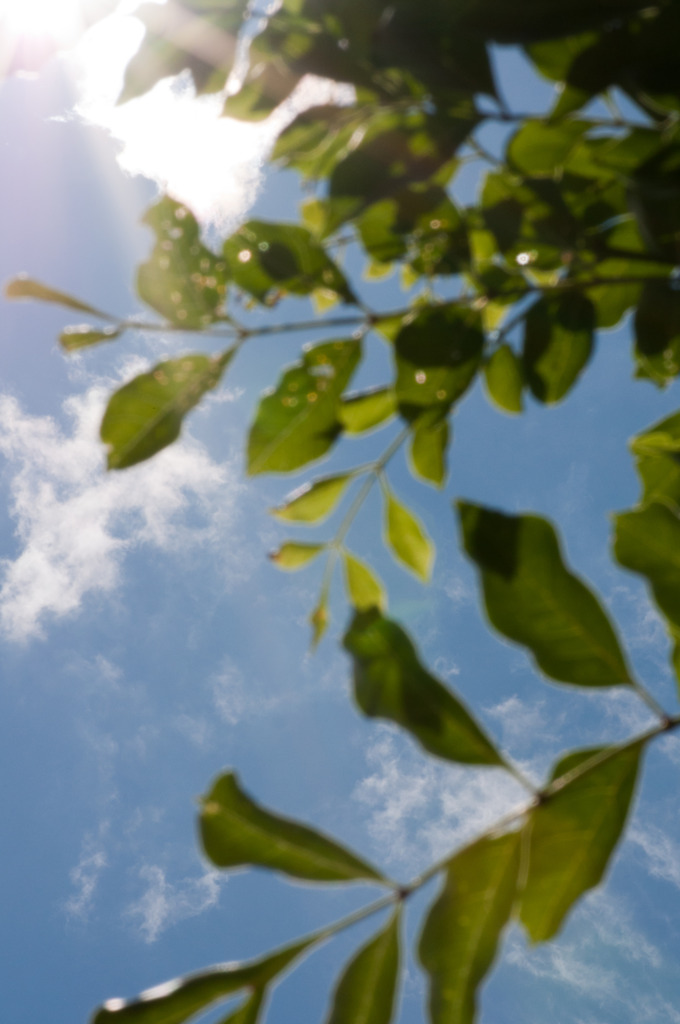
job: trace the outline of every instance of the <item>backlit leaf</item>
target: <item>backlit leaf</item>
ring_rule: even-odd
[[[360,949],[345,969],[334,992],[333,1001],[327,1024],[390,1024],[393,1015],[400,962],[400,914],[398,910],[393,916],[387,927]]]
[[[319,937],[313,936],[284,948],[263,958],[248,963],[226,963],[198,973],[188,975],[160,985],[143,993],[137,1000],[111,999],[94,1014],[92,1024],[183,1024],[212,1005],[246,988],[260,988],[270,982],[317,941]]]
[[[327,517],[334,509],[340,500],[352,478],[350,474],[343,474],[319,479],[304,485],[290,494],[282,505],[271,510],[273,516],[280,520],[306,523],[316,523]]]
[[[4,292],[5,297],[9,299],[32,299],[44,302],[56,304],[107,320],[111,319],[107,314],[86,303],[68,294],[45,285],[22,274],[11,280],[5,285]]]
[[[396,397],[392,388],[381,387],[363,392],[344,396],[341,401],[338,413],[339,419],[345,431],[350,434],[357,434],[366,432],[382,425],[394,416],[397,410]]]
[[[521,412],[523,407],[522,394],[524,383],[524,377],[521,363],[512,349],[505,343],[496,350],[485,365],[484,370],[484,377],[487,389],[494,403],[506,412],[515,413]]]
[[[106,341],[113,341],[121,335],[122,329],[114,327],[95,328],[89,325],[67,326],[60,335],[59,340],[61,345],[66,351],[71,352]]]
[[[418,417],[413,426],[410,454],[413,469],[419,477],[439,487],[444,484],[447,473],[446,457],[450,439],[450,429],[447,414],[443,409],[434,408],[427,410]]]
[[[281,569],[293,571],[303,567],[319,555],[325,548],[324,544],[305,543],[289,541],[280,546],[278,550],[270,554],[270,559]]]
[[[319,882],[346,882],[356,880],[382,881],[381,876],[375,869],[332,840],[310,828],[274,814],[255,803],[241,788],[234,773],[227,773],[219,778],[202,802],[200,827],[204,850],[211,862],[221,868],[246,865],[252,865],[279,871],[291,876]]]
[[[356,613],[344,640],[344,646],[354,660],[354,691],[357,702],[365,715],[391,720],[409,731],[428,752],[453,762],[473,764],[503,765],[503,759],[492,743],[459,700],[441,683],[424,668],[408,635],[397,623],[383,617],[377,609]]]
[[[641,509],[617,515],[615,522],[615,556],[622,566],[647,578],[657,603],[671,625],[674,639],[680,638],[680,519],[664,505],[653,503]]]
[[[480,571],[486,609],[491,622],[503,635],[529,648],[542,672],[552,679],[584,686],[604,686],[631,682],[629,671],[615,632],[601,604],[589,589],[565,567],[555,531],[548,521],[533,515],[513,516],[460,501],[458,507],[465,550]]]
[[[526,827],[528,834],[527,882],[521,899],[520,917],[533,942],[548,941],[558,932],[567,914],[581,896],[600,882],[624,828],[632,800],[643,744],[638,743],[622,749],[548,795],[532,813]],[[555,767],[553,780],[567,775],[601,752],[589,749],[565,756]]]
[[[680,373],[680,290],[665,281],[650,281],[644,285],[635,316],[635,355],[638,362],[638,376],[648,377],[662,385]]]
[[[122,469],[147,459],[177,439],[180,433],[184,417],[207,393],[218,385],[226,368],[233,357],[233,350],[229,350],[222,355],[214,358],[198,353],[160,363],[149,372],[140,375],[114,393],[109,400],[101,425],[101,438],[108,448],[108,468]]]
[[[643,490],[641,501],[645,503],[659,502],[675,510],[680,509],[680,413],[675,413],[655,424],[632,440],[631,449],[637,461],[637,468],[642,482]]]
[[[230,1012],[219,1024],[256,1024],[260,1017],[260,1011],[262,1010],[265,998],[265,990],[259,988],[254,991],[250,997],[235,1010]]]
[[[289,472],[321,457],[332,445],[342,430],[338,415],[338,400],[350,380],[360,358],[361,348],[359,341],[345,340],[322,343],[305,351],[301,360],[286,370],[274,391],[262,398],[248,438],[247,467],[251,475],[266,472]]]
[[[345,552],[343,558],[347,591],[350,602],[358,611],[365,611],[373,607],[383,610],[386,605],[386,596],[384,588],[378,578],[366,564],[348,552]]]
[[[419,959],[429,977],[430,986],[429,999],[430,1019],[433,1024],[472,1024],[475,1018],[478,988],[494,961],[501,936],[511,914],[515,900],[520,859],[520,833],[511,833],[494,839],[484,838],[468,847],[449,861],[443,888],[428,914],[419,944]]]
[[[151,227],[156,237],[155,245],[148,260],[139,267],[137,278],[137,289],[141,299],[176,326],[197,329],[210,325],[222,315],[226,293],[226,263],[202,244],[197,220],[187,207],[166,196],[150,207],[144,215],[143,222]]]
[[[420,522],[408,508],[396,499],[390,491],[385,491],[385,539],[394,556],[424,582],[429,580],[434,559],[434,547]]]

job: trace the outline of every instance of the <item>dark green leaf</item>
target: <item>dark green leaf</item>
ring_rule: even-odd
[[[329,257],[323,247],[306,228],[294,225],[279,224],[250,220],[224,243],[224,254],[231,278],[235,284],[262,303],[271,304],[283,292],[305,295],[322,288],[347,302],[354,302],[354,297],[344,276],[337,266]]]
[[[494,839],[484,838],[468,847],[449,862],[443,889],[428,914],[419,945],[419,958],[430,979],[429,1009],[431,1024],[472,1024],[475,1018],[478,987],[494,961],[501,935],[509,919],[515,900],[520,859],[520,833],[511,833]]]
[[[366,432],[384,424],[397,412],[396,397],[392,388],[380,387],[368,391],[344,396],[341,401],[338,414],[344,430],[350,434],[357,434]]]
[[[304,485],[288,496],[282,505],[271,510],[272,514],[278,519],[295,522],[306,523],[316,523],[326,518],[335,508],[344,493],[352,478],[351,474],[342,474],[323,478]]]
[[[149,458],[178,438],[185,415],[198,404],[205,394],[217,386],[233,355],[233,349],[220,356],[214,358],[200,354],[193,354],[158,364],[153,370],[135,378],[112,395],[108,403],[101,425],[101,439],[108,447],[108,468],[123,469]]]
[[[60,335],[60,344],[66,351],[71,352],[106,341],[112,341],[118,338],[122,332],[122,328],[108,327],[98,329],[88,325],[78,325],[65,328]]]
[[[385,539],[394,556],[423,581],[427,582],[430,578],[434,559],[434,547],[422,524],[408,508],[396,499],[390,491],[385,490]]]
[[[386,605],[386,594],[380,581],[367,565],[346,551],[343,558],[347,591],[350,602],[358,611],[365,611],[374,607],[382,611]]]
[[[390,1024],[393,1013],[400,962],[400,914],[398,910],[393,916],[387,927],[360,949],[345,969],[334,993],[333,1002],[327,1024]]]
[[[86,313],[105,320],[111,319],[107,314],[87,304],[68,294],[45,285],[22,274],[9,281],[5,286],[4,291],[5,297],[9,299],[32,299],[55,304]]]
[[[383,617],[376,608],[356,614],[344,640],[345,649],[351,654],[354,664],[354,686],[357,703],[367,716],[389,719],[408,730],[426,750],[435,755],[458,763],[504,765],[502,757],[459,700],[424,668],[408,635],[394,622]]]
[[[664,505],[653,503],[641,509],[621,514],[616,517],[614,554],[622,566],[647,578],[657,603],[671,625],[674,639],[680,638],[680,519]]]
[[[548,521],[532,515],[512,516],[460,501],[458,507],[465,550],[480,570],[487,613],[492,624],[505,636],[529,648],[542,671],[552,679],[584,686],[604,686],[632,682],[624,655],[606,613],[593,593],[565,567],[555,531]]]
[[[580,293],[575,291],[555,299],[541,299],[530,308],[525,320],[525,333],[522,357],[525,377],[533,393],[539,400],[548,404],[560,401],[571,388],[589,360],[592,352],[595,321],[595,313],[592,303]]]
[[[182,1024],[212,1005],[245,988],[260,988],[266,985],[318,940],[317,935],[282,949],[261,959],[247,963],[230,963],[216,966],[209,970],[179,978],[144,992],[138,999],[127,1001],[120,999],[109,1000],[94,1015],[92,1024]],[[258,1000],[256,994],[251,1002]]]
[[[319,555],[325,548],[325,544],[315,543],[303,543],[290,541],[285,543],[276,551],[269,555],[270,559],[281,569],[293,571],[303,567]]]
[[[516,170],[531,175],[544,175],[552,177],[558,169],[564,165],[576,143],[582,136],[587,127],[586,122],[572,121],[548,124],[544,121],[525,120],[508,145],[507,154],[508,163]]]
[[[533,942],[547,941],[557,933],[570,909],[581,896],[600,882],[624,828],[632,799],[643,743],[637,743],[618,751],[569,781],[569,773],[599,754],[599,750],[580,751],[563,758],[554,769],[553,779],[566,778],[566,784],[552,792],[533,812],[526,826],[528,843],[527,881],[522,897],[520,916]]]
[[[667,281],[650,281],[644,285],[635,316],[635,328],[636,342],[635,353],[638,364],[638,376],[651,378],[662,385],[680,373],[680,290]]]
[[[255,990],[250,997],[235,1010],[229,1013],[219,1024],[256,1024],[260,1018],[260,1012],[263,1008],[265,997],[265,990],[260,988]]]
[[[503,344],[492,355],[484,367],[484,377],[487,389],[494,403],[506,412],[515,413],[521,412],[523,408],[522,394],[524,385],[524,377],[521,363],[514,351],[507,344]]]
[[[183,205],[165,196],[146,211],[143,221],[152,228],[156,237],[156,243],[148,261],[138,268],[137,288],[140,298],[176,326],[194,329],[208,326],[222,315],[226,291],[226,264],[201,243],[198,223],[192,213]]]
[[[275,391],[262,399],[249,435],[247,460],[248,472],[252,475],[264,472],[289,472],[321,457],[332,445],[342,430],[338,415],[339,398],[349,382],[361,355],[361,342],[350,340],[326,342],[305,351],[301,360],[285,371]]]
[[[218,779],[202,803],[200,826],[204,850],[211,862],[221,868],[245,865],[254,865],[282,872],[291,876],[319,882],[346,882],[356,880],[382,881],[381,874],[337,843],[308,827],[271,813],[254,802],[240,787],[235,773],[227,773]]]
[[[395,341],[397,375],[395,388],[401,413],[409,420],[415,419],[425,410],[433,407],[446,412],[465,392],[474,378],[480,364],[484,340],[479,314],[471,310],[453,304],[426,308],[417,314],[414,319],[400,330]]]

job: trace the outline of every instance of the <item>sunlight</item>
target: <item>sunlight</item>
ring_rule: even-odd
[[[37,35],[49,36],[58,41],[66,40],[74,36],[81,24],[82,18],[82,0],[0,0],[0,25],[4,31],[16,36]]]

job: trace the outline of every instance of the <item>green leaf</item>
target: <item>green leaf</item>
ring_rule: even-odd
[[[343,274],[327,254],[325,249],[306,228],[295,225],[281,224],[250,220],[224,243],[224,254],[232,281],[260,302],[269,305],[283,292],[307,295],[321,288],[346,302],[354,302],[354,296]]]
[[[604,686],[631,683],[628,667],[613,628],[599,601],[587,587],[565,567],[555,531],[548,521],[532,515],[513,516],[465,502],[458,502],[458,509],[465,550],[479,568],[487,613],[492,624],[505,636],[529,648],[541,670],[552,679],[583,686]]]
[[[344,647],[351,654],[354,664],[354,692],[358,705],[367,716],[388,719],[408,730],[428,752],[457,763],[480,764],[503,766],[504,761],[492,743],[459,700],[424,668],[408,635],[397,623],[383,617],[376,608],[356,614],[344,639]]]
[[[503,410],[510,413],[520,413],[523,408],[522,394],[524,386],[524,378],[522,365],[517,356],[509,345],[503,344],[492,355],[484,367],[484,376],[487,389],[490,396],[496,405]]]
[[[365,611],[374,607],[382,611],[386,606],[387,602],[385,590],[380,581],[367,565],[348,552],[344,552],[343,558],[346,586],[350,603],[359,611]]]
[[[644,508],[616,516],[614,554],[620,565],[647,578],[657,604],[671,625],[671,632],[676,642],[680,637],[680,519],[664,505],[653,503]]]
[[[635,316],[635,356],[638,363],[637,376],[650,378],[663,385],[680,373],[680,291],[667,281],[649,281],[644,285]]]
[[[135,378],[112,395],[109,401],[102,421],[100,433],[102,441],[108,446],[108,468],[122,469],[148,459],[178,438],[185,415],[198,404],[207,393],[218,385],[226,368],[233,356],[235,350],[231,349],[218,357],[194,354],[160,363],[154,369]]]
[[[575,291],[555,299],[541,299],[531,307],[525,319],[525,332],[522,358],[525,376],[533,394],[541,401],[550,404],[560,401],[572,387],[589,360],[592,352],[595,323],[595,313],[592,302]]]
[[[269,555],[271,561],[275,563],[277,567],[285,570],[294,571],[305,566],[319,555],[327,545],[319,543],[305,543],[290,541],[285,543],[276,551]]]
[[[327,1024],[390,1024],[393,1015],[400,962],[400,913],[398,909],[385,929],[363,946],[346,967],[334,992],[333,1001]]]
[[[478,986],[488,972],[495,958],[501,935],[509,919],[515,900],[520,859],[520,833],[511,833],[494,839],[484,838],[463,850],[449,862],[443,889],[428,914],[419,944],[419,959],[430,979],[429,1009],[431,1024],[472,1024],[475,1018]]]
[[[413,320],[401,329],[395,340],[395,350],[397,373],[395,388],[400,411],[409,422],[415,419],[425,410],[433,407],[445,412],[463,395],[474,379],[481,361],[484,339],[479,314],[469,309],[452,305],[427,307],[418,313]]]
[[[96,328],[89,325],[68,326],[61,332],[59,339],[61,345],[68,353],[106,341],[113,341],[121,335],[123,329],[114,327]]]
[[[637,461],[637,467],[643,487],[642,503],[660,502],[675,510],[680,509],[680,413],[675,413],[654,425],[646,431],[634,438],[631,444],[631,450]]]
[[[397,410],[396,397],[392,388],[386,387],[379,387],[363,392],[344,396],[341,400],[338,413],[339,419],[345,431],[350,434],[360,434],[381,426],[393,417]]]
[[[434,547],[422,524],[408,508],[396,499],[392,493],[385,488],[385,539],[395,558],[402,563],[424,582],[430,579],[434,558]]]
[[[521,902],[520,917],[533,942],[547,941],[557,933],[570,909],[581,896],[600,882],[624,828],[633,795],[643,743],[636,743],[615,752],[570,781],[568,774],[603,752],[597,749],[572,753],[558,763],[553,773],[553,781],[565,776],[565,785],[549,787],[547,796],[533,812],[526,826],[528,843],[527,879]]]
[[[315,650],[326,632],[329,624],[330,619],[327,596],[324,592],[318,604],[312,612],[309,618],[309,623],[312,628],[312,634],[311,649]]]
[[[127,1001],[120,999],[109,1000],[94,1015],[92,1024],[182,1024],[214,1004],[245,988],[262,988],[283,971],[296,959],[319,940],[319,936],[312,936],[255,961],[244,963],[230,963],[216,966],[208,970],[176,979],[144,992],[138,999]],[[257,1002],[257,992],[249,1002]]]
[[[549,124],[544,121],[525,120],[510,141],[507,150],[507,158],[510,165],[519,172],[532,175],[553,177],[556,170],[564,165],[576,143],[583,135],[588,126],[586,122],[572,121],[563,121],[557,124]]]
[[[50,287],[30,278],[24,273],[11,280],[5,285],[4,292],[5,297],[9,299],[32,299],[55,304],[86,313],[105,320],[110,320],[109,315],[86,303],[68,294]]]
[[[289,472],[321,457],[333,444],[342,429],[338,416],[338,402],[360,359],[361,346],[358,340],[325,342],[305,351],[301,360],[285,371],[275,390],[262,399],[248,437],[247,468],[251,475],[266,472]]]
[[[271,514],[280,520],[304,523],[315,523],[324,519],[333,511],[340,500],[352,478],[352,474],[342,474],[329,477],[321,478],[311,483],[305,484],[290,494],[282,505],[271,510]]]
[[[144,215],[143,222],[153,229],[156,241],[149,260],[140,266],[137,275],[137,289],[141,299],[177,327],[196,329],[207,327],[222,316],[226,292],[226,263],[202,244],[198,222],[187,207],[166,196],[150,207]]]
[[[253,992],[251,996],[234,1011],[230,1012],[219,1024],[257,1024],[260,1017],[260,1012],[263,1008],[265,997],[265,989],[258,988]]]
[[[422,413],[413,424],[410,454],[412,467],[415,473],[424,480],[440,487],[444,484],[447,473],[446,457],[450,439],[450,430],[447,415],[444,410],[435,407]]]
[[[356,880],[382,881],[382,876],[373,868],[337,843],[308,827],[271,813],[257,804],[240,788],[236,775],[230,772],[220,777],[202,802],[200,828],[204,850],[211,862],[221,868],[246,865],[259,866],[311,881],[328,882],[346,882]]]

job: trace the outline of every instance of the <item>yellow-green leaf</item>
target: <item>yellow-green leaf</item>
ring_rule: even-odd
[[[303,485],[288,496],[282,505],[271,510],[271,514],[277,518],[286,521],[306,523],[316,523],[327,517],[334,509],[344,493],[351,479],[351,474],[341,474],[323,478]]]
[[[383,586],[378,578],[366,564],[348,552],[344,552],[344,559],[345,579],[349,599],[352,605],[360,612],[375,607],[383,611],[386,605],[386,594]]]
[[[484,378],[489,395],[496,405],[504,411],[511,413],[520,413],[523,408],[522,394],[524,383],[521,362],[509,345],[503,344],[496,350],[485,365],[484,370]]]
[[[400,962],[400,912],[398,908],[386,928],[364,945],[352,959],[344,971],[334,992],[333,1002],[327,1024],[390,1024],[393,1015]]]
[[[342,398],[339,408],[339,418],[346,432],[350,434],[359,434],[373,429],[384,424],[394,416],[397,410],[396,397],[392,388],[383,387],[373,389]]]
[[[396,499],[390,491],[385,492],[385,536],[388,545],[397,560],[402,563],[424,582],[429,581],[434,559],[434,547],[423,526],[410,509]]]
[[[112,341],[118,338],[123,331],[119,328],[113,327],[95,328],[89,325],[75,325],[64,328],[59,338],[61,345],[68,353],[106,341]]]

